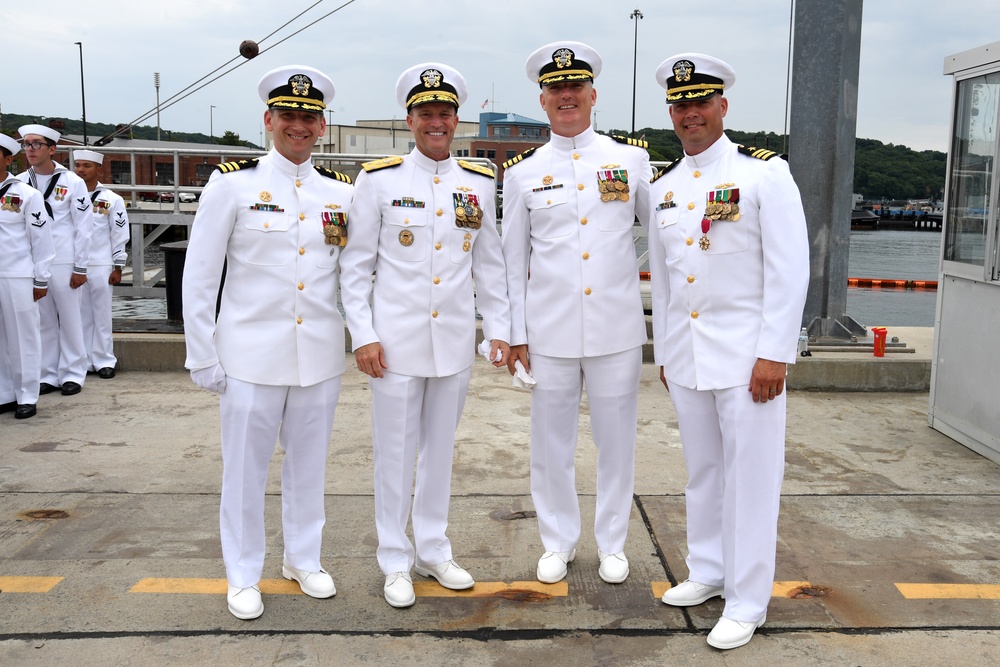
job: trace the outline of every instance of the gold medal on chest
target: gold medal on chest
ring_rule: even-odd
[[[404,229],[399,233],[398,238],[400,243],[405,247],[412,245],[414,238],[412,233],[408,230]]]

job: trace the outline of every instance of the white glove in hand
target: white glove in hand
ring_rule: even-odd
[[[220,364],[217,363],[212,366],[200,369],[190,371],[192,381],[200,387],[216,394],[224,394],[226,387],[226,375]]]

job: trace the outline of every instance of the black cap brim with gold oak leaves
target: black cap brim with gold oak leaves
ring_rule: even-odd
[[[725,87],[723,80],[712,76],[696,72],[692,62],[685,60],[681,60],[674,64],[673,75],[667,79],[666,100],[668,104],[676,102],[705,99],[717,94],[722,94]]]
[[[588,63],[577,58],[573,50],[568,48],[559,48],[552,55],[551,61],[542,67],[537,80],[540,87],[566,81],[594,81],[593,67]]]
[[[271,91],[266,104],[269,109],[287,109],[321,113],[326,107],[324,100],[324,93],[315,87],[310,77],[304,74],[296,74],[290,78],[286,84]]]

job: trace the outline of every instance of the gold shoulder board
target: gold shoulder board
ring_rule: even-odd
[[[682,161],[679,159],[670,163],[663,167],[650,179],[650,183],[652,183],[668,173]]]
[[[363,168],[366,172],[370,172],[385,168],[394,167],[403,163],[403,156],[392,156],[361,164]]]
[[[537,147],[532,147],[523,152],[516,156],[504,162],[501,166],[506,169],[515,164],[531,156],[537,149]]]
[[[352,184],[352,179],[348,175],[338,172],[317,165],[313,168],[320,174],[328,178],[334,179],[348,184]]]
[[[768,160],[777,157],[787,160],[787,156],[767,149],[761,149],[754,147],[746,147],[742,145],[738,145],[738,152],[745,155],[762,160]]]
[[[492,179],[494,178],[493,171],[486,166],[470,162],[463,160],[459,160],[458,163],[462,168],[482,175]]]
[[[215,169],[225,174],[245,169],[255,168],[258,164],[258,159],[255,158],[250,160],[242,160],[215,165]]]
[[[612,139],[619,143],[637,147],[644,149],[648,149],[648,142],[644,140],[634,139],[616,135],[611,135]]]

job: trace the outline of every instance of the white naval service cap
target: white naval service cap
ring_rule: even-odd
[[[46,126],[38,124],[27,124],[19,128],[18,131],[23,140],[23,138],[30,134],[40,135],[50,140],[55,143],[57,143],[61,135],[58,131]]]
[[[574,41],[562,41],[550,43],[539,48],[528,57],[525,67],[528,78],[541,86],[566,81],[593,81],[600,73],[602,66],[602,59],[595,49],[583,43]]]
[[[467,100],[467,85],[463,76],[452,67],[439,63],[430,62],[413,66],[404,71],[397,80],[395,90],[398,104],[408,111],[414,106],[434,102],[442,102],[451,104],[458,108]]]
[[[301,65],[289,65],[274,69],[263,75],[258,84],[258,94],[270,109],[287,109],[314,112],[322,112],[334,98],[335,90],[332,80],[325,74],[314,68]]]
[[[719,59],[700,53],[680,53],[664,60],[656,70],[656,79],[659,85],[666,89],[666,100],[668,104],[684,101],[706,99],[731,87],[735,82],[735,73],[731,66]]]
[[[82,149],[72,151],[74,161],[88,161],[93,162],[99,165],[103,164],[104,155],[95,151]]]
[[[0,134],[0,147],[8,151],[11,156],[16,155],[21,149],[21,143],[6,134]]]

